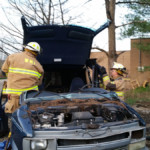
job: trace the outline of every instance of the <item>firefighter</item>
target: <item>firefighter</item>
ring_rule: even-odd
[[[36,42],[29,42],[28,44],[23,46],[24,50],[25,51],[9,55],[2,66],[2,71],[5,72],[5,73],[7,77],[7,86],[4,90],[3,88],[3,94],[7,94],[8,96],[8,100],[6,104],[5,105],[5,113],[10,114],[14,112],[19,106],[19,98],[22,93],[26,91],[33,90],[38,91],[38,84],[39,86],[42,82],[44,72],[43,68],[40,63],[36,60],[36,56],[41,53],[41,49],[39,44]]]
[[[124,92],[125,92],[130,89],[131,89],[130,79],[123,76],[126,74],[127,74],[126,69],[122,64],[115,62],[114,62],[113,66],[110,70],[110,73],[112,80],[113,78],[112,82],[107,74],[105,67],[101,66],[99,66],[100,71],[103,77],[103,82],[106,88],[106,90],[114,91],[118,95],[121,100],[124,100]]]

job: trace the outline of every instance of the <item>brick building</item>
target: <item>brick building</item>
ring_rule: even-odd
[[[131,42],[131,47],[130,62],[131,66],[130,64],[130,69],[131,79],[136,79],[138,80],[140,84],[144,84],[142,83],[147,80],[150,82],[150,68],[148,72],[148,69],[145,69],[150,67],[150,51],[148,52],[144,52],[139,49],[141,48],[138,48],[134,45],[137,43],[147,44],[148,42],[150,45],[150,39],[148,38],[144,38],[146,39],[132,39]]]

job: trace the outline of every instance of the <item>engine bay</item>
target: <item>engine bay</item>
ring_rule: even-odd
[[[94,129],[99,128],[100,124],[102,124],[108,122],[112,122],[123,121],[136,118],[135,117],[129,110],[128,110],[124,104],[118,101],[105,100],[99,99],[70,99],[72,100],[64,99],[60,99],[62,100],[43,101],[39,103],[34,104],[30,104],[29,108],[28,113],[32,122],[32,125],[33,129],[48,129],[61,127],[72,128],[83,128]]]

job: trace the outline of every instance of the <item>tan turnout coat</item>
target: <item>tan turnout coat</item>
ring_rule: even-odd
[[[38,85],[40,85],[42,81],[44,72],[43,68],[40,63],[36,60],[35,56],[32,53],[25,51],[24,52],[16,53],[9,56],[7,58],[2,67],[2,71],[6,73],[7,77],[7,88],[5,89],[3,89],[3,94],[20,95],[22,92],[30,90],[38,90]],[[6,105],[7,107],[7,104]]]

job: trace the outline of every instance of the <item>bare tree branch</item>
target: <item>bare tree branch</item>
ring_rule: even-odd
[[[47,20],[47,17],[43,8],[43,6],[42,6],[43,4],[40,3],[40,2],[37,0],[37,3],[38,3],[39,7],[43,16],[43,22],[45,25],[47,22],[46,20]],[[45,19],[46,19],[46,20]]]
[[[64,17],[64,13],[62,7],[61,0],[59,0],[60,11],[61,13],[61,18],[63,25],[65,24]]]
[[[37,22],[38,22],[37,17],[41,19],[42,21],[42,16],[41,18],[37,11],[36,7],[36,3],[35,2],[35,6],[31,4],[30,0],[29,3],[32,9],[35,14],[34,17],[36,19],[33,19]]]
[[[121,51],[118,55],[117,53],[117,58],[122,54],[126,52],[127,51]]]
[[[77,16],[73,17],[68,15],[70,10],[67,8],[69,7],[65,7],[67,3],[70,0],[58,0],[60,1],[52,0],[8,0],[9,6],[9,8],[4,8],[3,11],[5,14],[9,24],[6,25],[5,22],[0,21],[0,28],[2,32],[4,34],[3,38],[0,39],[1,45],[4,45],[4,47],[1,46],[1,48],[7,52],[11,51],[12,52],[20,51],[20,48],[19,50],[18,45],[20,46],[22,42],[23,36],[22,30],[15,24],[13,19],[11,17],[13,16],[21,18],[21,16],[24,16],[26,19],[29,27],[30,26],[37,24],[35,25],[52,24],[64,24],[62,25],[68,24],[72,21],[73,21],[80,16]],[[10,8],[12,13],[14,14],[10,14]]]
[[[4,30],[9,34],[12,36],[15,36],[21,39],[22,39],[23,34],[21,37],[21,33],[14,31],[16,30],[11,30],[13,29],[6,26],[4,26],[0,24],[0,27]],[[18,34],[13,34],[13,33],[17,33]],[[20,34],[20,36],[16,35],[19,34]]]
[[[116,26],[114,27],[117,28],[131,24],[136,23],[143,23],[148,21],[134,21],[132,22],[131,22],[124,24]]]
[[[39,24],[42,24],[40,20],[39,22],[36,18],[36,21],[34,17],[36,15],[34,14],[35,15],[32,14],[30,9],[28,8],[32,8],[28,6],[32,6],[28,4],[28,5],[25,3],[23,3],[23,7],[17,5],[16,1],[14,0],[15,1],[9,0],[11,6],[14,7],[15,10],[19,11],[22,16],[26,16],[26,17],[30,18],[31,22],[32,21],[34,20],[37,24],[41,25]],[[39,14],[38,17],[40,17]],[[42,19],[41,17],[40,19]],[[29,0],[28,1],[29,3]],[[37,13],[36,14],[37,16]]]
[[[48,11],[47,20],[47,24],[49,24],[51,19],[51,15],[52,7],[52,2],[53,1],[49,0]]]
[[[11,41],[10,40],[6,40],[6,39],[5,40],[0,40],[3,44],[5,44],[10,47],[13,48],[13,49],[11,49],[12,52],[20,51],[20,49],[19,48],[14,46],[14,43],[11,43]],[[7,47],[7,50],[8,50],[8,47]],[[15,51],[15,50],[17,50]],[[14,49],[14,50],[13,49]]]
[[[11,25],[14,29],[18,31],[19,32],[16,32],[20,34],[21,32],[10,20],[6,14],[5,10],[6,9],[2,8],[3,12],[4,12],[5,16],[7,19],[7,20]]]
[[[6,54],[8,57],[9,53],[7,53],[1,46],[0,48],[0,52]]]
[[[105,52],[107,51],[98,47],[92,47],[92,49],[96,49],[102,52],[103,52],[108,56],[109,56],[108,52]]]

